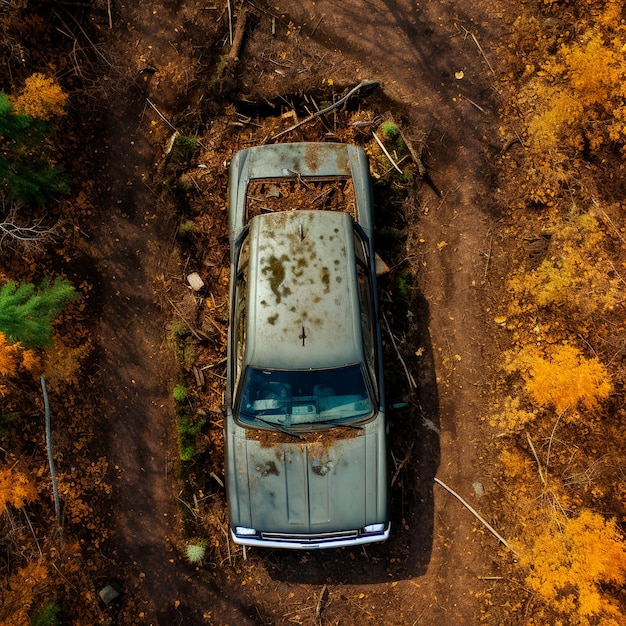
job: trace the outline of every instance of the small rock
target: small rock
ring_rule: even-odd
[[[483,485],[481,482],[475,481],[472,486],[473,486],[474,492],[476,496],[480,498],[481,497],[485,495],[485,493]]]
[[[99,595],[102,601],[105,605],[109,605],[112,602],[119,597],[120,593],[111,585],[107,585],[99,591]]]
[[[197,272],[193,272],[187,276],[187,280],[190,285],[195,292],[202,290],[206,286],[203,280]]]

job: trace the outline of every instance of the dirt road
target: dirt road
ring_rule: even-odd
[[[489,319],[481,296],[489,270],[490,157],[499,149],[497,106],[490,56],[491,45],[502,32],[502,21],[490,3],[363,0],[338,4],[327,0],[304,4],[282,0],[259,14],[276,13],[283,38],[289,22],[299,28],[299,44],[324,50],[334,80],[351,84],[365,77],[383,81],[385,93],[406,117],[407,125],[427,132],[427,162],[441,197],[425,184],[415,205],[407,209],[410,226],[406,258],[418,280],[420,309],[413,312],[412,329],[425,351],[409,359],[421,384],[421,409],[392,415],[392,428],[401,428],[403,420],[419,420],[420,441],[411,449],[403,480],[413,500],[407,507],[404,491],[396,505],[392,539],[385,546],[338,554],[260,554],[234,565],[213,564],[197,569],[185,563],[175,545],[179,529],[175,483],[168,453],[175,439],[170,392],[172,363],[165,342],[165,318],[154,302],[154,278],[170,270],[163,266],[164,250],[170,249],[175,224],[153,181],[156,154],[150,140],[151,121],[159,118],[145,103],[146,94],[166,116],[179,113],[193,100],[181,85],[181,73],[167,70],[168,65],[192,68],[198,59],[203,24],[220,16],[195,3],[183,8],[174,2],[158,0],[143,8],[118,6],[114,44],[126,57],[126,73],[141,80],[147,63],[162,78],[139,91],[136,83],[115,83],[116,98],[108,120],[110,188],[102,197],[102,226],[92,242],[102,283],[101,363],[109,402],[109,459],[113,472],[116,531],[119,557],[129,570],[128,586],[140,603],[124,609],[127,623],[164,624],[351,624],[475,624],[498,551],[497,541],[479,528],[469,512],[431,481],[435,473],[489,517],[489,460],[482,457],[483,394],[490,370]]]

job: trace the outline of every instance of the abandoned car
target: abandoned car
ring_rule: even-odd
[[[389,537],[387,440],[373,237],[373,204],[368,164],[365,152],[353,145],[326,143],[293,143],[252,147],[238,152],[231,163],[229,185],[229,231],[231,256],[230,315],[224,430],[227,495],[232,537],[237,544],[278,548],[307,549],[347,546],[383,541]]]

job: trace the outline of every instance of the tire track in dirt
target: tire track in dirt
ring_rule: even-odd
[[[483,399],[491,365],[489,337],[481,286],[486,276],[490,223],[490,159],[499,148],[497,105],[492,88],[493,77],[480,51],[465,29],[479,33],[484,52],[502,31],[494,5],[457,0],[433,2],[368,0],[366,10],[354,3],[337,4],[328,0],[318,0],[313,7],[294,7],[292,2],[279,3],[292,19],[303,25],[303,32],[319,22],[314,39],[347,57],[347,66],[358,70],[360,77],[382,80],[386,93],[403,103],[411,124],[427,133],[427,161],[442,198],[423,185],[419,205],[408,214],[414,225],[408,241],[412,268],[426,301],[438,389],[441,457],[438,476],[489,515],[489,498],[478,498],[483,486],[488,495],[490,463],[481,456],[485,435],[479,419],[489,411]],[[399,583],[407,618],[418,619],[420,624],[476,624],[481,607],[476,595],[489,587],[478,578],[491,575],[498,548],[496,540],[476,530],[475,519],[449,495],[435,486],[433,544],[426,574]]]
[[[164,315],[156,303],[152,286],[158,273],[164,271],[165,253],[171,241],[171,221],[150,186],[153,160],[152,148],[145,139],[148,122],[140,123],[140,111],[126,109],[123,114],[109,116],[111,194],[106,207],[102,207],[101,226],[92,243],[92,249],[98,252],[97,268],[101,276],[103,297],[100,329],[102,378],[108,403],[108,447],[115,508],[116,544],[131,565],[130,579],[135,581],[134,595],[144,603],[137,608],[145,615],[142,623],[162,624],[203,623],[209,615],[219,623],[228,623],[234,614],[240,624],[250,623],[244,612],[229,602],[206,574],[185,563],[171,541],[179,532],[178,512],[174,498],[176,465],[167,457],[175,448],[170,374],[175,368],[171,351],[163,343],[166,332]],[[136,123],[138,132],[128,132]]]
[[[88,246],[100,281],[99,363],[105,406],[108,459],[113,493],[112,528],[127,599],[136,605],[121,604],[123,619],[135,623],[161,625],[214,623],[253,624],[258,611],[244,605],[219,588],[207,572],[187,564],[174,544],[180,533],[180,519],[175,497],[177,462],[169,457],[177,449],[170,379],[175,369],[173,353],[166,341],[166,319],[157,302],[153,287],[158,274],[167,272],[175,228],[173,208],[161,199],[158,184],[153,182],[155,155],[148,138],[157,115],[146,105],[146,95],[130,77],[141,65],[135,52],[124,59],[125,66],[117,66],[108,84],[109,106],[104,126],[105,146],[97,146],[106,164],[108,187],[102,193],[98,228]],[[143,50],[168,46],[168,39],[157,35],[143,21],[140,26]],[[133,36],[122,31],[111,44],[112,55],[133,45]],[[131,33],[139,14],[121,7],[118,19]],[[162,11],[164,28],[169,28],[166,6],[152,2],[146,20]]]

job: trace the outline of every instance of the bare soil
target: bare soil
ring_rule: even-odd
[[[485,312],[485,292],[490,276],[490,233],[499,209],[492,199],[491,158],[500,151],[495,78],[487,62],[509,19],[496,4],[463,0],[421,3],[385,0],[302,3],[280,0],[270,7],[246,4],[251,16],[236,72],[217,86],[212,84],[221,53],[228,50],[228,11],[202,2],[159,1],[115,5],[113,30],[100,24],[112,65],[105,87],[108,107],[97,158],[105,161],[100,189],[100,225],[83,247],[94,261],[100,289],[99,352],[113,497],[114,554],[126,594],[114,613],[123,624],[475,624],[480,618],[501,556],[498,544],[457,501],[432,481],[436,474],[489,518],[495,508],[482,424],[490,375],[492,345]],[[171,393],[177,370],[166,327],[171,315],[200,326],[210,339],[199,356],[210,366],[222,357],[227,312],[221,299],[228,278],[220,269],[227,255],[225,175],[227,163],[212,160],[191,174],[202,195],[186,202],[211,235],[199,258],[179,256],[174,242],[181,215],[174,196],[162,183],[175,169],[162,152],[173,125],[198,134],[205,154],[230,155],[259,137],[258,127],[240,120],[279,96],[306,92],[329,98],[364,78],[380,80],[383,87],[370,104],[378,115],[391,111],[407,136],[426,148],[423,156],[439,196],[428,183],[410,188],[390,215],[381,216],[379,227],[402,230],[403,242],[389,280],[380,287],[398,348],[419,388],[404,408],[401,401],[406,382],[388,337],[389,399],[399,405],[391,414],[392,452],[397,463],[392,494],[393,531],[388,543],[365,549],[294,553],[235,550],[224,535],[223,496],[216,481],[202,505],[214,531],[204,563],[195,567],[185,561],[182,492]],[[219,405],[219,367],[202,401],[211,416],[206,446],[214,458],[192,472],[219,471],[219,416],[210,411]],[[183,285],[186,273],[200,268],[211,292],[200,308]],[[405,269],[414,276],[405,307],[395,307],[399,298],[393,277]],[[229,100],[249,108],[238,117],[227,105]],[[293,139],[306,140],[315,132],[304,127]],[[177,305],[166,314],[168,299]]]

